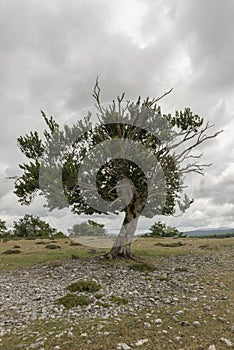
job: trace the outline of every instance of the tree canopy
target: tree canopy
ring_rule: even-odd
[[[164,223],[160,221],[155,223],[149,228],[150,232],[145,236],[154,237],[174,237],[176,236],[181,237],[185,237],[184,234],[179,231],[176,227],[168,226]]]
[[[8,230],[6,226],[6,221],[5,221],[1,219],[0,220],[0,235],[5,235],[6,234]]]
[[[100,89],[97,81],[94,90],[94,97],[96,102],[97,122],[92,121],[90,113],[70,127],[66,125],[62,129],[53,118],[49,118],[42,112],[47,128],[44,132],[44,138],[40,138],[36,131],[18,138],[18,145],[29,161],[19,165],[23,172],[15,182],[15,192],[22,204],[30,204],[37,193],[45,197],[47,208],[51,210],[64,208],[69,206],[74,214],[104,214],[124,212],[125,216],[122,227],[111,251],[111,256],[131,257],[130,250],[131,242],[136,229],[138,220],[141,215],[152,218],[157,215],[174,215],[177,207],[182,213],[189,207],[193,200],[184,193],[184,176],[191,171],[202,175],[207,164],[198,163],[201,155],[192,154],[193,150],[206,140],[216,137],[220,131],[207,135],[208,130],[212,127],[201,117],[193,113],[190,108],[186,108],[182,111],[176,111],[175,115],[163,114],[158,102],[172,90],[158,98],[141,100],[140,96],[136,102],[124,101],[124,94],[104,108],[100,101]]]
[[[40,237],[50,237],[58,232],[57,231],[56,229],[51,227],[49,224],[42,220],[37,216],[27,214],[22,218],[21,218],[13,223],[13,235],[17,237],[25,238]]]

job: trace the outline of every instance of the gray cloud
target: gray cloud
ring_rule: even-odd
[[[30,207],[20,207],[12,193],[14,184],[4,178],[18,173],[18,163],[25,159],[17,148],[16,141],[17,137],[35,129],[42,131],[44,127],[40,113],[42,109],[62,122],[81,109],[93,105],[92,91],[96,76],[100,76],[103,102],[108,102],[125,90],[128,99],[135,99],[139,96],[157,96],[172,87],[176,89],[161,103],[165,111],[172,111],[188,106],[216,125],[216,130],[224,128],[224,132],[217,139],[205,144],[200,148],[204,153],[204,161],[215,163],[208,169],[204,178],[194,177],[194,196],[200,206],[206,204],[208,209],[213,203],[219,210],[202,210],[205,214],[199,214],[199,208],[192,206],[181,225],[198,227],[217,224],[223,220],[231,225],[233,217],[227,214],[233,203],[232,167],[234,153],[233,128],[233,96],[234,68],[232,63],[234,34],[232,16],[234,5],[232,0],[228,0],[214,4],[211,0],[140,1],[136,0],[122,1],[118,6],[105,0],[94,1],[74,0],[67,2],[63,0],[49,1],[9,0],[0,2],[0,79],[0,116],[1,120],[0,139],[1,188],[0,213],[10,222],[14,218],[30,211],[46,216],[39,202]],[[64,217],[62,213],[54,213],[54,220]],[[217,215],[222,216],[219,222]],[[106,223],[111,224],[106,217]]]

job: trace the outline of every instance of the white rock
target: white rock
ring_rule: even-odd
[[[208,349],[209,350],[216,350],[216,349],[215,345],[210,345]]]
[[[162,320],[159,318],[155,320],[155,323],[160,324],[162,323]]]
[[[132,348],[129,346],[125,343],[118,343],[117,348],[117,350],[129,350]]]
[[[232,347],[233,345],[233,344],[230,340],[225,338],[223,338],[219,339],[229,347]]]
[[[151,324],[147,322],[144,322],[144,327],[146,328],[150,328],[151,326]]]
[[[136,346],[140,346],[149,341],[148,339],[142,339],[138,340],[135,344]]]
[[[193,297],[189,299],[192,301],[195,302],[199,301],[198,300],[198,298],[197,297]]]

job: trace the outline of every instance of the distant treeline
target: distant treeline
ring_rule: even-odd
[[[218,234],[202,235],[197,235],[187,237],[189,238],[206,238],[204,239],[210,238],[214,238],[212,239],[216,238],[219,239],[226,238],[230,238],[234,237],[234,232],[230,232],[232,233],[222,233]]]

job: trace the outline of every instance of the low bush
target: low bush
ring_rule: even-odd
[[[81,246],[82,244],[78,242],[71,241],[70,244],[70,246]]]
[[[138,263],[130,265],[129,264],[129,268],[132,270],[142,272],[152,272],[156,270],[156,267],[153,265],[145,263],[141,264],[136,264]]]
[[[5,251],[1,254],[4,254],[9,255],[13,254],[17,254],[21,253],[21,251],[17,249],[9,249]]]
[[[100,290],[101,286],[94,281],[90,281],[80,280],[78,281],[73,283],[68,286],[67,289],[71,292],[86,292],[90,293],[95,292]]]
[[[72,293],[69,293],[63,297],[59,298],[57,301],[57,303],[64,306],[64,307],[68,309],[79,306],[86,306],[90,304],[91,302],[91,300],[85,296],[84,295],[80,296],[77,295]]]
[[[185,244],[179,241],[180,242],[167,243],[163,243],[159,242],[154,244],[154,246],[169,247],[180,247],[185,245]]]
[[[48,246],[47,244],[45,248],[53,250],[57,249],[61,249],[61,246],[54,244],[48,244]]]

